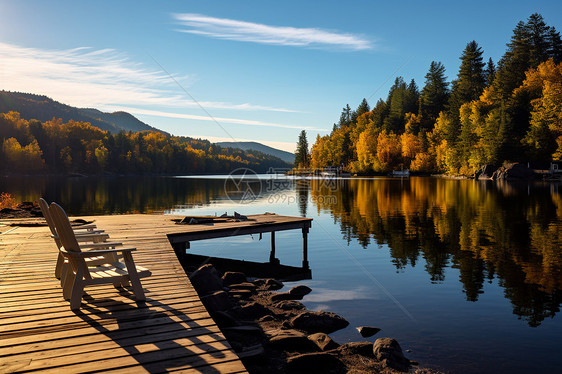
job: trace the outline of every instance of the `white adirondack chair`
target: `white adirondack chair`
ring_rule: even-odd
[[[84,225],[72,227],[78,242],[83,243],[79,246],[84,250],[99,247],[86,242],[97,243],[104,242],[106,246],[114,248],[123,244],[119,242],[107,242],[109,235],[102,230],[97,229],[96,225],[90,224],[88,225]],[[39,204],[44,217],[50,229],[52,238],[53,238],[59,250],[62,245],[59,238],[52,218],[50,213],[48,203],[42,198],[39,199]],[[57,279],[61,279],[61,284],[65,282],[61,277],[61,272],[64,262],[64,258],[60,252],[59,253],[55,270],[55,276]],[[108,260],[116,260],[114,253],[109,255],[106,255],[101,258],[91,258],[86,260],[93,263],[96,262],[102,262]]]
[[[80,308],[84,287],[90,285],[110,283],[117,287],[130,282],[136,299],[142,301],[145,297],[140,280],[141,277],[151,276],[150,270],[140,267],[136,267],[131,253],[136,248],[102,249],[92,249],[83,253],[65,212],[58,204],[52,203],[49,208],[53,220],[62,246],[59,251],[65,259],[62,271],[65,280],[63,288],[63,295],[66,299],[70,299],[70,306],[73,311]],[[86,259],[108,254],[122,254],[123,262],[118,261],[95,265],[87,264]],[[93,243],[100,248],[107,247],[106,243]]]

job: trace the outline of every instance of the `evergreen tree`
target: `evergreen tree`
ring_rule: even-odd
[[[496,72],[496,68],[492,58],[489,58],[488,62],[484,71],[484,75],[486,84],[486,86],[490,86],[493,82],[495,77]]]
[[[308,167],[310,163],[310,159],[309,148],[306,134],[306,130],[302,130],[299,136],[295,153],[295,159],[294,163],[295,167]]]
[[[348,103],[346,105],[342,110],[338,124],[338,128],[342,128],[345,127],[350,126],[352,122],[352,118],[354,114],[351,109]]]
[[[432,126],[439,114],[443,109],[449,97],[448,84],[446,81],[444,65],[441,62],[431,61],[429,72],[425,76],[426,81],[420,96],[420,112],[424,118],[424,123],[429,126]]]
[[[461,62],[457,79],[453,82],[453,86],[448,105],[448,112],[451,118],[454,122],[459,123],[459,110],[462,104],[475,100],[480,96],[485,85],[484,65],[482,55],[482,50],[478,45],[476,41],[472,41],[467,44],[460,58]]]
[[[405,123],[404,117],[406,106],[408,89],[403,77],[397,77],[393,85],[390,89],[387,101],[387,106],[389,109],[389,114],[383,121],[384,129],[388,132],[399,133],[403,132]]]
[[[356,111],[356,116],[358,117],[363,114],[370,111],[370,107],[366,99],[364,97],[362,101]]]
[[[531,68],[535,68],[541,63],[552,57],[556,61],[561,58],[562,50],[562,44],[559,33],[552,27],[546,25],[542,16],[538,13],[534,13],[528,18],[527,22],[520,21],[515,28],[512,35],[511,40],[507,45],[508,49],[502,58],[499,62],[496,77],[496,85],[505,98],[509,98],[514,89],[520,86],[525,78],[525,72]]]
[[[405,105],[405,112],[409,113],[418,114],[419,103],[418,105],[420,95],[418,87],[414,79],[412,79],[407,88],[407,91]]]

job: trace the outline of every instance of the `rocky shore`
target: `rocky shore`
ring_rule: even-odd
[[[369,373],[439,373],[429,369],[418,368],[416,362],[411,361],[405,357],[398,342],[391,338],[379,338],[375,342],[361,341],[339,344],[332,339],[329,334],[348,326],[349,322],[339,315],[324,311],[309,311],[299,300],[312,291],[309,287],[301,285],[284,292],[279,291],[284,288],[283,282],[273,279],[248,279],[245,274],[237,272],[226,272],[222,274],[209,263],[197,269],[188,269],[189,278],[200,296],[203,303],[223,333],[250,373],[352,373],[356,374]],[[368,326],[360,326],[357,331],[365,338],[375,335],[380,329]]]

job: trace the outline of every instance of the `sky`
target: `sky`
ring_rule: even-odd
[[[457,76],[462,51],[468,42],[476,40],[483,50],[486,62],[490,57],[496,62],[502,57],[516,24],[536,12],[542,14],[547,24],[562,32],[562,2],[558,1],[335,1],[56,1],[0,0],[0,89],[41,94],[68,105],[93,108],[110,112],[124,110],[150,125],[178,136],[189,136],[217,141],[254,141],[293,152],[300,132],[306,130],[309,142],[330,132],[345,105],[356,108],[364,97],[372,107],[380,97],[385,99],[396,75],[415,80],[421,90],[431,61],[442,61],[449,81]]]

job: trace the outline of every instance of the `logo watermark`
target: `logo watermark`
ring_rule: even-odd
[[[320,195],[316,194],[309,196],[310,184],[312,179],[322,187],[328,188],[332,192],[336,191],[340,184],[335,175],[329,174],[314,174],[300,170],[284,168],[270,168],[266,174],[257,174],[254,170],[247,168],[239,168],[232,171],[225,180],[224,185],[224,190],[227,197],[232,202],[244,204],[250,203],[261,198],[266,199],[269,204],[297,204],[301,205],[309,202],[324,205],[332,205],[337,203],[337,197],[333,194]]]

